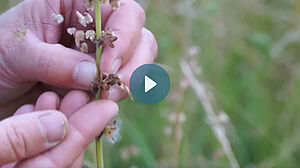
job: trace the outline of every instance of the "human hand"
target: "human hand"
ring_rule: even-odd
[[[61,101],[55,93],[51,92],[46,92],[39,97],[35,105],[25,105],[18,109],[14,116],[0,122],[0,168],[2,164],[4,168],[13,167],[73,167],[80,167],[86,147],[90,144],[95,137],[99,135],[106,125],[118,112],[118,107],[114,102],[107,100],[96,101],[89,103],[88,95],[82,91],[70,91]]]
[[[14,112],[14,108],[23,104],[35,101],[37,96],[43,92],[44,85],[37,85],[38,81],[54,86],[62,88],[66,88],[89,89],[91,82],[96,75],[96,68],[95,61],[92,54],[84,54],[74,49],[74,40],[67,34],[66,30],[69,26],[84,29],[78,22],[74,12],[77,10],[83,12],[85,9],[84,0],[64,1],[60,0],[31,0],[27,0],[0,16],[0,40],[0,111],[5,113]],[[112,28],[119,38],[115,43],[115,48],[104,47],[103,53],[100,66],[102,72],[116,73],[125,84],[129,85],[130,76],[137,67],[143,64],[152,63],[157,53],[157,46],[154,35],[143,27],[145,19],[145,15],[143,10],[134,0],[121,0],[121,8],[114,12],[108,4],[102,5],[102,20],[103,29]],[[29,20],[37,22],[28,23],[28,31],[25,37],[20,39],[13,37],[13,32]],[[125,96],[123,91],[112,86],[108,97],[112,100],[119,100]],[[55,12],[64,15],[65,21],[60,25],[52,25],[37,23],[39,22],[56,24],[51,15]],[[90,47],[90,53],[94,53],[94,49]],[[51,5],[51,9],[47,2]]]

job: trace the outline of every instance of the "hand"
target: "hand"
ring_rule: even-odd
[[[91,82],[96,74],[96,70],[95,61],[91,54],[84,54],[74,49],[74,41],[71,36],[67,34],[66,29],[69,27],[75,27],[79,29],[84,29],[78,23],[75,13],[76,10],[83,12],[85,9],[84,0],[75,0],[71,1],[57,0],[27,0],[0,16],[0,78],[0,111],[2,116],[15,111],[15,108],[23,104],[32,102],[44,91],[45,85],[37,85],[38,81],[54,86],[65,88],[89,89]],[[118,11],[113,11],[109,4],[102,5],[102,19],[103,29],[111,28],[119,37],[115,44],[115,48],[104,47],[103,53],[100,66],[102,72],[117,73],[123,82],[128,85],[132,73],[138,66],[148,63],[152,63],[157,53],[157,47],[155,39],[151,32],[144,28],[145,15],[143,10],[134,0],[121,0],[122,6]],[[24,38],[13,38],[13,31],[20,27],[28,21],[39,21],[45,23],[50,23],[54,25],[28,22],[28,32]],[[109,93],[109,99],[117,101],[124,97],[124,92],[119,90],[118,88],[112,87]],[[54,11],[64,16],[65,21],[59,25],[54,21],[52,15]],[[94,53],[92,48],[89,53]],[[51,9],[47,2],[51,5]]]
[[[39,97],[35,105],[25,105],[18,109],[14,116],[0,122],[0,166],[7,163],[4,167],[64,167],[80,167],[86,147],[90,144],[95,137],[98,136],[105,126],[118,112],[118,107],[114,102],[106,100],[96,101],[88,104],[88,96],[85,92],[79,91],[71,91],[60,101],[59,97],[54,92],[46,92]]]

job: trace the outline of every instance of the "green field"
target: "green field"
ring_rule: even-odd
[[[159,54],[156,62],[164,67],[169,73],[172,81],[171,92],[165,101],[155,105],[144,105],[136,101],[125,100],[119,103],[120,107],[119,117],[122,121],[121,141],[113,145],[108,143],[104,143],[105,167],[124,168],[153,168],[157,167],[166,168],[176,167],[189,168],[226,168],[231,166],[228,158],[236,159],[240,167],[251,168],[295,168],[300,167],[300,116],[300,57],[300,0],[139,0],[138,2],[145,8],[147,15],[146,27],[154,33],[159,45]],[[183,74],[179,63],[181,59],[187,60],[195,76],[208,95],[205,100],[212,106],[217,118],[209,118],[195,90],[198,82],[192,82]],[[94,168],[94,143],[87,150],[85,159],[87,164]],[[218,138],[212,128],[217,127],[220,134],[226,133],[227,139]],[[0,7],[2,11],[8,8],[8,0],[1,0]],[[232,149],[234,155],[225,152],[220,142],[226,143],[228,139],[230,144],[225,145],[225,150]]]

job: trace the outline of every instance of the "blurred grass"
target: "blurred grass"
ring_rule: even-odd
[[[300,138],[299,127],[300,115],[299,110],[300,86],[300,49],[299,45],[300,37],[289,37],[294,38],[284,46],[280,45],[285,34],[299,32],[300,20],[300,1],[294,0],[197,0],[193,1],[175,0],[139,0],[138,2],[146,8],[147,18],[146,27],[154,33],[159,45],[159,54],[157,62],[162,65],[168,70],[172,80],[171,93],[165,101],[155,105],[145,105],[127,100],[120,102],[120,117],[123,121],[122,132],[122,140],[115,145],[105,144],[105,161],[106,167],[137,167],[142,168],[149,167],[172,167],[174,150],[174,137],[165,134],[166,128],[170,128],[173,134],[176,125],[167,118],[174,112],[184,112],[186,119],[182,127],[183,137],[180,144],[179,167],[229,167],[229,163],[221,147],[206,120],[206,116],[201,105],[195,95],[193,90],[189,89],[180,92],[184,80],[178,64],[178,60],[189,53],[190,47],[195,46],[201,48],[201,52],[196,55],[196,63],[201,66],[202,72],[197,78],[201,81],[207,83],[208,88],[214,93],[216,109],[224,110],[231,120],[226,126],[232,147],[240,165],[249,168],[259,167],[266,168],[287,167],[291,168],[300,166]],[[135,145],[139,150],[138,155],[130,155],[125,149],[131,145]],[[93,144],[86,153],[86,160],[93,162]],[[278,46],[283,48],[277,57],[272,57],[272,53],[276,51]],[[7,0],[2,0],[0,7],[2,11],[7,8]]]

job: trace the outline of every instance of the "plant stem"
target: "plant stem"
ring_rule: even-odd
[[[99,0],[95,0],[95,13],[96,31],[96,36],[97,40],[101,40],[101,11],[100,4]],[[104,168],[103,153],[101,136],[100,136],[95,139],[96,147],[96,152],[97,168]],[[97,77],[99,76],[100,72],[100,61],[102,53],[102,46],[96,46],[96,64],[98,68],[98,73]],[[100,93],[97,93],[96,95],[96,99],[100,99]]]

